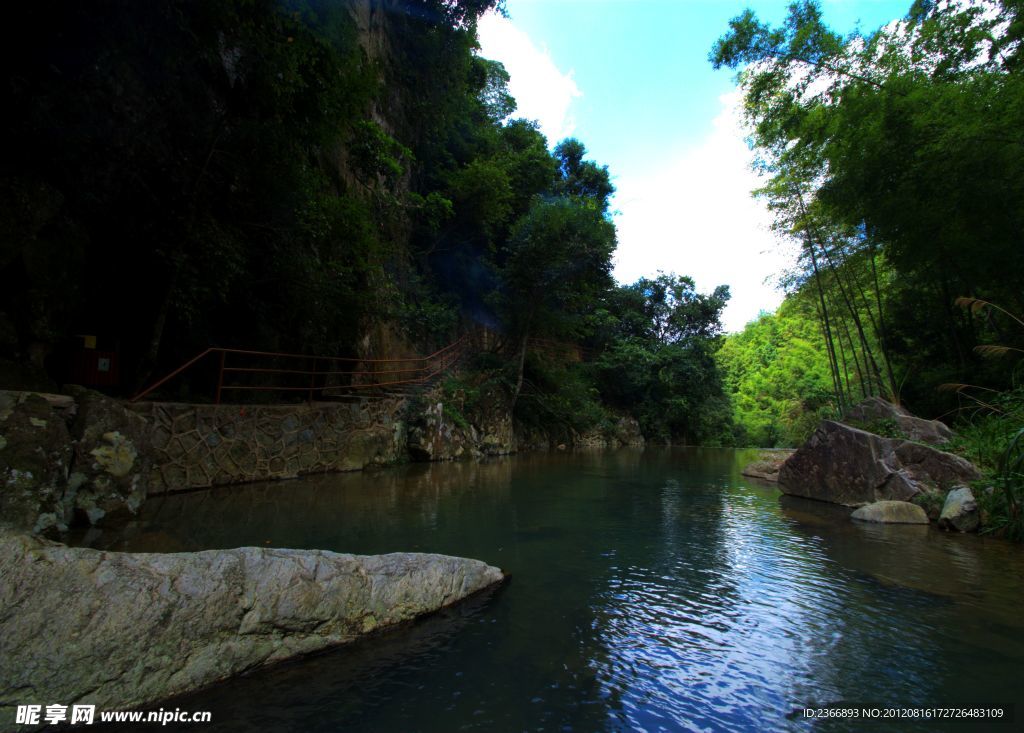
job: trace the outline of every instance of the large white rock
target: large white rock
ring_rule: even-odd
[[[323,551],[254,548],[164,554],[118,553],[68,547],[0,526],[0,730],[12,729],[17,704],[96,704],[98,709],[139,709],[158,700],[196,689],[247,670],[352,641],[363,635],[444,607],[503,580],[502,571],[477,560],[430,554],[401,553],[376,556],[355,556]]]

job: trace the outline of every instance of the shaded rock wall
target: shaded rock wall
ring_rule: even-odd
[[[598,448],[639,447],[645,446],[645,440],[641,432],[638,421],[634,418],[627,416],[621,416],[616,420],[615,424],[608,429],[598,429],[577,435],[573,442],[575,447]]]
[[[22,392],[0,391],[0,519],[35,532],[63,531],[78,514],[94,524],[107,516],[135,512],[147,495],[150,460],[147,451],[148,425],[144,419],[127,411],[121,404],[97,393],[72,387],[73,396]]]
[[[352,556],[323,551],[253,548],[169,554],[110,553],[55,544],[0,526],[0,637],[5,641],[0,660],[0,729],[13,729],[15,704],[95,704],[100,709],[136,709],[251,669],[349,642],[366,634],[444,607],[503,580],[502,571],[477,560],[437,555],[403,553],[375,556]]]
[[[126,409],[123,404],[94,391],[71,385],[69,391],[76,404],[76,415],[70,427],[74,444],[74,462],[68,481],[68,494],[74,494],[73,510],[84,513],[91,524],[126,513],[135,513],[147,496],[149,489],[148,477],[153,461],[149,447],[149,425],[144,418]]]
[[[441,461],[511,454],[517,450],[513,428],[510,397],[495,386],[486,390],[477,403],[468,406],[464,394],[446,395],[442,387],[436,387],[419,399],[409,415],[408,448],[411,456],[418,461]]]
[[[0,391],[0,518],[37,532],[53,527],[64,528],[74,503],[66,495],[68,476],[73,457],[73,446],[65,416],[42,395],[33,393]]]

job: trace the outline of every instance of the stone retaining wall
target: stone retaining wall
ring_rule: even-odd
[[[0,390],[0,520],[37,533],[63,532],[75,520],[95,525],[134,513],[149,495],[253,481],[292,478],[306,474],[360,470],[370,466],[403,462],[408,459],[407,400],[399,397],[343,403],[278,406],[202,405],[159,403],[127,405],[89,390],[69,386],[67,396]]]
[[[399,413],[406,401],[400,397],[347,403],[279,406],[198,405],[159,403],[131,406],[150,423],[149,453],[153,463],[148,478],[149,494],[260,480],[292,478],[305,474],[357,470],[370,466],[396,463],[406,459],[405,425]]]
[[[148,496],[223,485],[355,470],[416,460],[432,462],[501,455],[536,447],[643,445],[636,420],[624,417],[606,433],[566,436],[565,445],[529,434],[516,441],[508,396],[495,391],[470,409],[462,396],[445,394],[439,387],[413,400],[401,397],[306,405],[257,406],[150,403],[128,405],[83,388],[68,386],[66,396],[0,390],[0,521],[37,533],[63,533],[73,522],[114,523],[136,512]]]

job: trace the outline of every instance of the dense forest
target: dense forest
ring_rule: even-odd
[[[210,345],[358,357],[429,352],[476,325],[496,335],[463,377],[471,391],[484,379],[502,383],[522,424],[578,432],[610,424],[622,412],[635,415],[648,439],[722,445],[797,445],[822,417],[836,416],[867,395],[882,395],[919,413],[987,431],[982,463],[994,463],[1020,421],[1019,358],[1024,342],[1024,249],[1021,245],[1024,92],[1020,80],[1020,4],[915,2],[905,19],[869,34],[838,35],[825,26],[816,2],[794,2],[782,28],[767,27],[750,11],[736,18],[710,54],[713,65],[737,69],[764,185],[757,193],[773,211],[777,233],[800,244],[800,261],[781,281],[789,296],[779,310],[726,337],[719,322],[729,289],[699,294],[691,278],[670,273],[618,286],[610,275],[616,236],[610,205],[612,177],[579,140],[548,141],[530,120],[516,119],[504,67],[479,55],[475,21],[499,0],[307,0],[111,1],[86,6],[53,1],[19,5],[10,12],[18,32],[4,49],[8,101],[0,175],[0,371],[6,386],[47,386],[67,381],[84,334],[117,357],[118,379],[108,390],[125,396]],[[184,379],[173,396],[202,398]]]
[[[475,323],[498,335],[465,379],[501,381],[524,424],[569,431],[610,425],[619,410],[635,411],[650,437],[698,442],[731,440],[730,416],[713,358],[728,290],[700,295],[689,278],[667,275],[620,288],[609,275],[616,238],[608,201],[614,191],[608,169],[590,160],[580,140],[547,141],[534,122],[514,118],[504,67],[478,54],[475,21],[498,0],[286,0],[212,0],[205,2],[111,0],[99,3],[29,2],[12,10],[16,33],[4,50],[8,100],[0,178],[0,269],[5,285],[0,296],[0,349],[6,386],[45,386],[75,379],[73,361],[85,338],[117,361],[117,380],[104,388],[125,396],[210,345],[360,358],[427,352],[448,343]],[[181,378],[167,397],[209,399],[209,387]]]

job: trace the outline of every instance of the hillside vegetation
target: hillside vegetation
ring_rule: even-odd
[[[773,211],[776,232],[798,244],[801,258],[782,283],[792,295],[776,314],[765,316],[728,341],[721,354],[741,434],[766,445],[799,442],[817,415],[836,415],[867,395],[880,395],[924,415],[967,425],[1007,411],[991,395],[1018,388],[1024,332],[1024,248],[1021,237],[1024,214],[1024,86],[1021,75],[1022,8],[1017,2],[913,3],[905,19],[871,33],[840,36],[823,23],[818,2],[793,2],[784,26],[772,29],[749,10],[736,18],[711,52],[712,64],[737,69],[764,185],[757,193]]]

